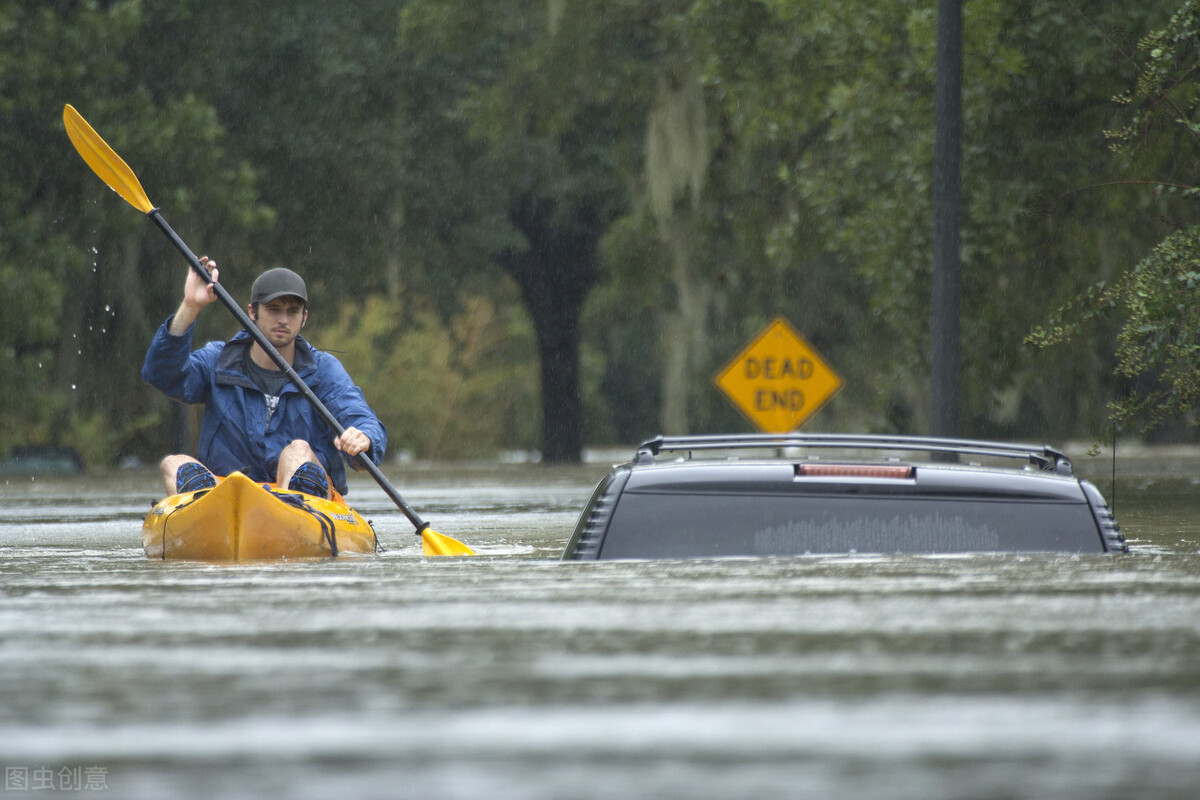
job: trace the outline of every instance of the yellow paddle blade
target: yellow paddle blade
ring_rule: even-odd
[[[474,551],[464,544],[450,537],[438,533],[427,527],[421,531],[423,542],[423,552],[425,556],[467,556],[474,555]]]
[[[71,105],[64,106],[63,119],[68,136],[83,159],[106,184],[134,207],[147,214],[154,208],[136,176],[128,166]]]

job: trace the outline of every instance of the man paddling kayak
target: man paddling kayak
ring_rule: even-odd
[[[202,309],[217,299],[213,287],[189,269],[183,299],[177,311],[158,330],[146,354],[141,377],[173,399],[186,403],[205,403],[197,458],[175,453],[163,459],[161,468],[168,495],[215,486],[215,476],[240,471],[253,479],[328,498],[331,486],[346,493],[345,469],[338,451],[352,457],[360,454],[379,465],[386,447],[386,431],[336,356],[315,350],[299,333],[308,318],[308,296],[303,278],[282,266],[265,272],[254,281],[248,312],[250,319],[346,430],[336,437],[278,366],[244,329],[227,342],[211,342],[192,352],[194,325]],[[219,276],[215,261],[200,259],[216,282]]]

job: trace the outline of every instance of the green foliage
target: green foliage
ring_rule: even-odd
[[[1119,429],[1147,431],[1169,419],[1187,416],[1200,402],[1200,305],[1195,301],[1200,282],[1200,224],[1182,222],[1180,218],[1195,219],[1194,199],[1200,195],[1200,187],[1166,177],[1178,169],[1191,176],[1200,147],[1200,130],[1196,118],[1200,92],[1200,3],[1187,0],[1163,27],[1143,36],[1131,57],[1137,69],[1131,88],[1116,95],[1116,100],[1126,113],[1122,123],[1104,132],[1114,152],[1134,162],[1130,169],[1164,173],[1164,177],[1138,178],[1130,183],[1154,186],[1154,198],[1172,215],[1159,214],[1179,228],[1171,231],[1131,268],[1108,282],[1097,282],[1064,304],[1028,336],[1028,341],[1042,348],[1072,342],[1093,329],[1098,321],[1119,320],[1114,373],[1126,380],[1126,392],[1111,403],[1111,422]]]
[[[69,441],[87,465],[106,465],[113,461],[114,454],[128,452],[131,441],[162,423],[159,413],[152,412],[136,417],[115,417],[100,407],[93,410],[77,409],[66,417],[64,441]]]
[[[605,229],[630,205],[629,176],[634,169],[649,95],[645,91],[650,34],[645,28],[642,4],[621,0],[589,0],[566,7],[547,6],[545,0],[502,0],[470,9],[431,0],[411,0],[402,10],[400,44],[405,58],[440,89],[435,102],[459,123],[456,139],[414,141],[423,160],[452,167],[438,185],[451,194],[475,195],[467,206],[481,218],[506,221],[507,231],[495,227],[486,241],[472,237],[483,249],[476,261],[499,267],[514,279],[537,332],[542,394],[543,454],[548,461],[577,461],[584,442],[582,399],[580,395],[580,314],[586,297],[601,275],[598,246]]]
[[[160,413],[135,377],[150,333],[178,298],[184,275],[181,261],[144,237],[144,221],[93,174],[70,146],[62,126],[62,105],[70,101],[135,169],[150,194],[184,231],[220,230],[228,238],[270,221],[270,212],[255,203],[254,172],[247,162],[229,158],[222,147],[223,130],[197,85],[177,85],[160,93],[154,81],[171,82],[189,60],[164,59],[161,72],[146,72],[147,52],[184,52],[186,39],[173,40],[155,27],[155,10],[148,0],[89,1],[51,4],[32,0],[0,1],[0,157],[0,297],[0,367],[6,379],[0,389],[0,455],[14,444],[67,443],[88,451],[89,456],[107,463],[127,437],[122,433],[131,420],[156,419]]]
[[[316,330],[312,342],[338,356],[388,429],[391,452],[407,450],[426,458],[476,457],[504,449],[537,449],[539,420],[529,410],[537,407],[537,370],[532,358],[533,334],[527,318],[520,313],[509,292],[499,291],[493,296],[466,292],[460,302],[461,310],[446,324],[427,305],[404,294],[392,302],[376,296],[359,303],[343,303],[337,320]]]
[[[761,66],[732,43],[716,48],[707,68],[712,84],[737,105],[728,111],[737,150],[754,149],[775,160],[781,206],[772,212],[767,254],[783,261],[788,274],[814,274],[805,262],[818,261],[822,275],[833,275],[834,264],[852,271],[854,279],[824,284],[865,300],[866,307],[848,308],[855,335],[832,355],[835,364],[870,365],[836,402],[841,405],[869,386],[878,400],[875,423],[896,403],[919,412],[927,394],[932,208],[933,105],[936,34],[934,3],[865,4],[780,1],[757,4],[766,20],[753,23],[754,47],[774,61]],[[1072,194],[1073,187],[1100,182],[1107,155],[1095,146],[1096,131],[1108,121],[1108,100],[1124,66],[1117,27],[1137,26],[1156,12],[1156,7],[1091,3],[1064,5],[1057,0],[974,0],[964,4],[963,416],[977,432],[1017,434],[1063,409],[1063,395],[1084,406],[1062,420],[1093,420],[1087,398],[1102,393],[1082,347],[1064,361],[1080,365],[1062,370],[1019,345],[1045,305],[1078,285],[1078,273],[1105,269],[1150,240],[1148,231],[1128,231],[1129,204],[1096,193]],[[819,316],[797,323],[826,336]],[[909,415],[899,425],[918,429],[923,423]],[[727,4],[713,1],[705,6],[730,14]],[[732,25],[733,36],[745,36],[746,25]],[[1060,391],[1045,393],[1046,380],[1052,380]],[[1070,197],[1051,206],[1047,197]]]
[[[1137,76],[1131,89],[1116,95],[1116,102],[1129,108],[1129,116],[1124,124],[1106,132],[1114,151],[1127,152],[1143,145],[1148,137],[1154,135],[1157,122],[1174,127],[1187,136],[1200,136],[1200,122],[1196,120],[1197,107],[1200,102],[1200,84],[1193,75],[1200,64],[1200,2],[1186,0],[1163,28],[1152,31],[1139,41],[1136,53]]]
[[[605,444],[637,442],[656,434],[661,395],[660,371],[663,360],[660,338],[652,333],[659,323],[660,310],[669,305],[671,295],[665,266],[669,261],[656,234],[657,226],[648,214],[625,217],[610,227],[602,244],[602,257],[610,267],[608,276],[589,297],[583,320],[585,348],[585,401],[587,405],[589,442]]]
[[[399,449],[441,455],[540,445],[536,342],[574,322],[553,321],[549,287],[584,306],[581,372],[589,440],[638,438],[658,432],[671,359],[688,358],[685,391],[696,430],[746,425],[711,385],[711,375],[774,315],[783,314],[840,370],[848,385],[816,424],[848,428],[919,429],[927,382],[935,3],[852,0],[501,0],[486,4],[374,0],[331,6],[323,1],[206,4],[195,0],[0,1],[0,375],[0,451],[15,443],[72,443],[103,463],[125,449],[151,460],[168,447],[166,402],[141,384],[137,371],[152,331],[178,303],[185,267],[177,255],[81,163],[61,131],[61,104],[74,103],[125,159],[192,248],[218,258],[226,287],[241,298],[260,269],[286,262],[309,277],[316,321],[338,319],[325,333],[385,415]],[[1186,297],[1196,130],[1196,3],[1176,0],[967,0],[965,22],[964,415],[975,432],[1067,436],[1094,427],[1118,381],[1187,396],[1188,319],[1173,309]],[[678,213],[663,226],[650,214],[649,127],[673,108],[687,124],[659,126],[690,149],[664,186]],[[1105,280],[1045,326],[1053,351],[1024,347],[1024,336],[1061,298]],[[690,355],[664,345],[684,299],[699,326]],[[219,310],[203,316],[199,340],[229,336],[233,326]],[[495,279],[502,269],[528,278],[520,293]],[[1147,192],[1086,187],[1136,182],[1157,187]],[[1115,339],[1123,372],[1115,378],[1107,361]],[[544,318],[519,311],[540,301]]]
[[[1200,226],[1192,225],[1173,233],[1153,248],[1150,254],[1111,284],[1097,283],[1055,311],[1044,325],[1035,329],[1028,340],[1041,348],[1066,342],[1090,327],[1089,323],[1118,314],[1123,320],[1118,333],[1115,374],[1131,379],[1134,391],[1112,403],[1112,422],[1118,429],[1147,431],[1169,418],[1185,415],[1200,403],[1200,306],[1195,299],[1200,286]]]

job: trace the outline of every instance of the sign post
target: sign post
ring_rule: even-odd
[[[797,429],[842,387],[841,379],[813,347],[781,317],[776,319],[714,377],[714,382],[745,415],[764,433],[788,433]]]

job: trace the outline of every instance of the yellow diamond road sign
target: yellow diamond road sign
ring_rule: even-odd
[[[841,388],[842,380],[807,341],[782,318],[777,318],[721,371],[714,377],[714,382],[759,429],[766,433],[787,433],[795,430]]]

